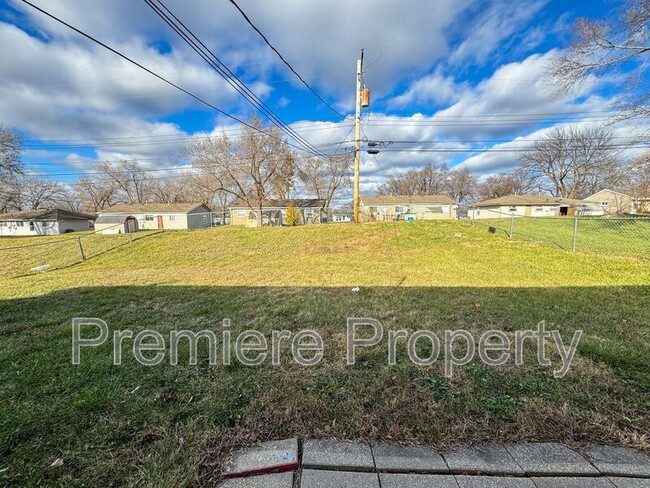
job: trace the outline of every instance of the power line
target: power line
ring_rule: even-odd
[[[151,0],[144,0],[147,5],[169,26],[215,71],[231,86],[239,93],[255,108],[265,115],[272,123],[295,139],[304,149],[322,158],[326,157],[289,126],[279,117],[241,80],[179,19],[161,0],[156,1],[167,13],[167,14]]]
[[[54,143],[77,142],[82,142],[86,141],[91,142],[101,141],[130,140],[141,139],[148,140],[162,138],[176,138],[181,141],[193,138],[200,137],[205,134],[184,135],[178,134],[153,134],[151,135],[125,136],[121,136],[97,138],[56,139],[45,139],[41,140],[31,139],[24,139],[22,143]],[[313,123],[305,121],[292,124],[296,130],[299,126],[307,125],[308,127],[301,131],[306,132],[325,130],[329,130],[334,122],[317,122]],[[238,127],[227,127],[219,130],[219,133],[225,133],[232,134],[241,133],[242,129]],[[345,124],[337,127],[347,127],[349,124]]]
[[[574,121],[587,122],[608,122],[611,118],[591,118],[587,119],[547,119],[543,120],[521,119],[514,119],[498,121],[439,121],[435,120],[425,121],[380,121],[372,121],[365,125],[368,127],[441,127],[447,128],[462,127],[470,127],[478,129],[486,126],[497,127],[505,127],[534,126],[546,124],[560,124]]]
[[[519,139],[472,139],[460,140],[456,139],[434,140],[385,140],[371,139],[374,141],[391,144],[441,144],[464,143],[470,144],[487,143],[492,143],[497,144],[501,143],[536,142],[543,142],[548,139],[542,138],[531,139],[521,138]],[[612,136],[611,139],[631,140],[635,141],[640,138],[636,136]]]
[[[73,144],[62,142],[44,142],[40,144],[35,144],[23,145],[23,148],[36,150],[41,149],[57,149],[68,148],[77,149],[103,147],[104,148],[116,147],[120,148],[143,147],[166,145],[178,145],[194,139],[192,137],[174,140],[154,141],[147,142],[143,141],[125,142],[112,142],[101,144],[91,143]],[[339,144],[340,140],[332,143],[320,144],[312,145],[316,148],[326,146]],[[121,152],[116,150],[115,150],[112,152]]]
[[[432,116],[432,117],[447,118],[465,118],[488,117],[506,117],[506,118],[523,116],[528,117],[553,116],[575,115],[588,114],[603,114],[616,115],[618,112],[610,110],[587,110],[583,111],[575,110],[577,111],[559,112],[550,112],[528,113],[523,113],[519,114],[513,113],[480,114],[448,115],[441,114]],[[374,119],[390,118],[390,116],[384,117],[379,117],[373,116]]]
[[[339,112],[334,108],[319,95],[303,78],[283,56],[270,42],[266,37],[234,0],[230,0],[230,3],[234,5],[247,22],[261,37],[269,48],[275,52],[280,59],[303,84],[308,88],[310,92],[330,110],[341,118],[345,119],[345,116]]]
[[[88,172],[55,173],[28,173],[28,176],[41,177],[50,177],[57,176],[55,177],[76,176],[84,176],[103,175],[107,173],[100,171],[90,171]],[[156,169],[139,168],[137,171],[140,173],[145,173],[165,171],[189,171],[193,168],[190,166],[183,166],[181,167],[155,168]]]
[[[43,9],[26,0],[22,0],[22,2],[61,24],[108,50],[125,60],[150,74],[167,84],[181,91],[199,102],[221,114],[259,133],[264,134],[274,139],[284,142],[280,139],[273,136],[262,129],[256,127],[235,116],[228,113],[189,91],[174,83],[148,68],[139,63],[87,33],[75,27]],[[305,151],[305,147],[297,146],[287,141],[286,142],[292,147]]]
[[[391,152],[400,153],[404,152],[419,153],[514,153],[527,152],[536,148],[530,147],[523,147],[521,148],[436,148],[418,148],[392,149],[388,148],[382,149],[382,152]],[[616,149],[646,149],[650,148],[650,143],[646,144],[626,145],[625,144],[615,145],[610,145],[603,147],[592,149],[596,151],[606,151]]]

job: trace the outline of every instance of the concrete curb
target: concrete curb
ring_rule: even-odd
[[[456,488],[525,487],[552,488],[556,487],[597,488],[650,488],[650,457],[634,450],[622,447],[590,446],[586,457],[559,443],[531,443],[496,446],[465,447],[442,453],[426,447],[398,446],[388,444],[307,439],[302,442],[302,451],[299,452],[299,440],[294,438],[262,444],[237,452],[224,468],[223,488],[329,488],[374,488],[407,487],[418,488],[449,487]]]

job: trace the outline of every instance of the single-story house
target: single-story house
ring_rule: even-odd
[[[420,195],[416,196],[410,195],[368,196],[360,196],[360,213],[366,221],[421,220],[455,219],[458,206],[457,202],[445,195]]]
[[[326,199],[267,199],[262,202],[262,222],[264,226],[277,226],[286,225],[286,216],[289,205],[292,205],[298,212],[300,216],[298,224],[302,224],[327,223]],[[258,202],[252,200],[247,202],[242,199],[236,199],[230,206],[230,223],[233,225],[243,225],[249,227],[256,227],[258,224],[257,216],[258,208]]]
[[[331,216],[330,218],[330,222],[337,223],[345,223],[353,221],[353,207],[338,207],[336,208],[332,208],[330,212]]]
[[[612,215],[646,213],[650,213],[650,198],[635,196],[635,192],[632,191],[624,193],[607,189],[604,189],[586,198],[585,201],[591,202],[600,206],[605,214]]]
[[[62,209],[55,208],[53,209],[47,209],[24,211],[0,214],[0,236],[22,236],[55,235],[71,232],[88,230],[93,228],[95,216],[93,215]]]
[[[99,211],[95,226],[96,232],[104,234],[114,234],[134,232],[141,230],[173,230],[207,228],[212,227],[212,214],[210,209],[205,205],[197,203],[175,203],[173,204],[146,204],[116,205]]]
[[[492,199],[486,200],[470,205],[468,213],[470,219],[485,219],[507,217],[551,217],[581,215],[587,215],[596,216],[603,215],[602,209],[592,203],[574,199],[567,199],[549,196],[537,195],[509,195]]]

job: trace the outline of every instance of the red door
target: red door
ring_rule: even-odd
[[[158,230],[163,230],[163,217],[160,215],[157,216]]]

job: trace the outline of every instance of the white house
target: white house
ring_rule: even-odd
[[[603,216],[603,211],[598,205],[580,200],[536,195],[509,195],[476,203],[469,206],[468,215],[469,219],[490,219],[508,217],[556,217],[577,215],[588,216]]]
[[[197,203],[176,203],[174,204],[147,204],[117,205],[99,211],[95,226],[96,232],[104,234],[115,234],[133,232],[141,230],[176,230],[185,229],[208,228],[212,226],[212,212],[207,206]]]
[[[608,189],[604,189],[584,199],[600,206],[605,214],[612,215],[646,213],[650,213],[650,198],[645,198],[634,196],[634,192],[624,193]]]
[[[455,219],[458,206],[457,202],[445,195],[399,195],[371,196],[365,195],[360,197],[360,212],[366,220],[388,221],[397,220],[428,220]]]
[[[43,209],[0,214],[0,236],[23,236],[56,235],[70,232],[87,230],[92,229],[95,216],[83,213],[60,209]]]

